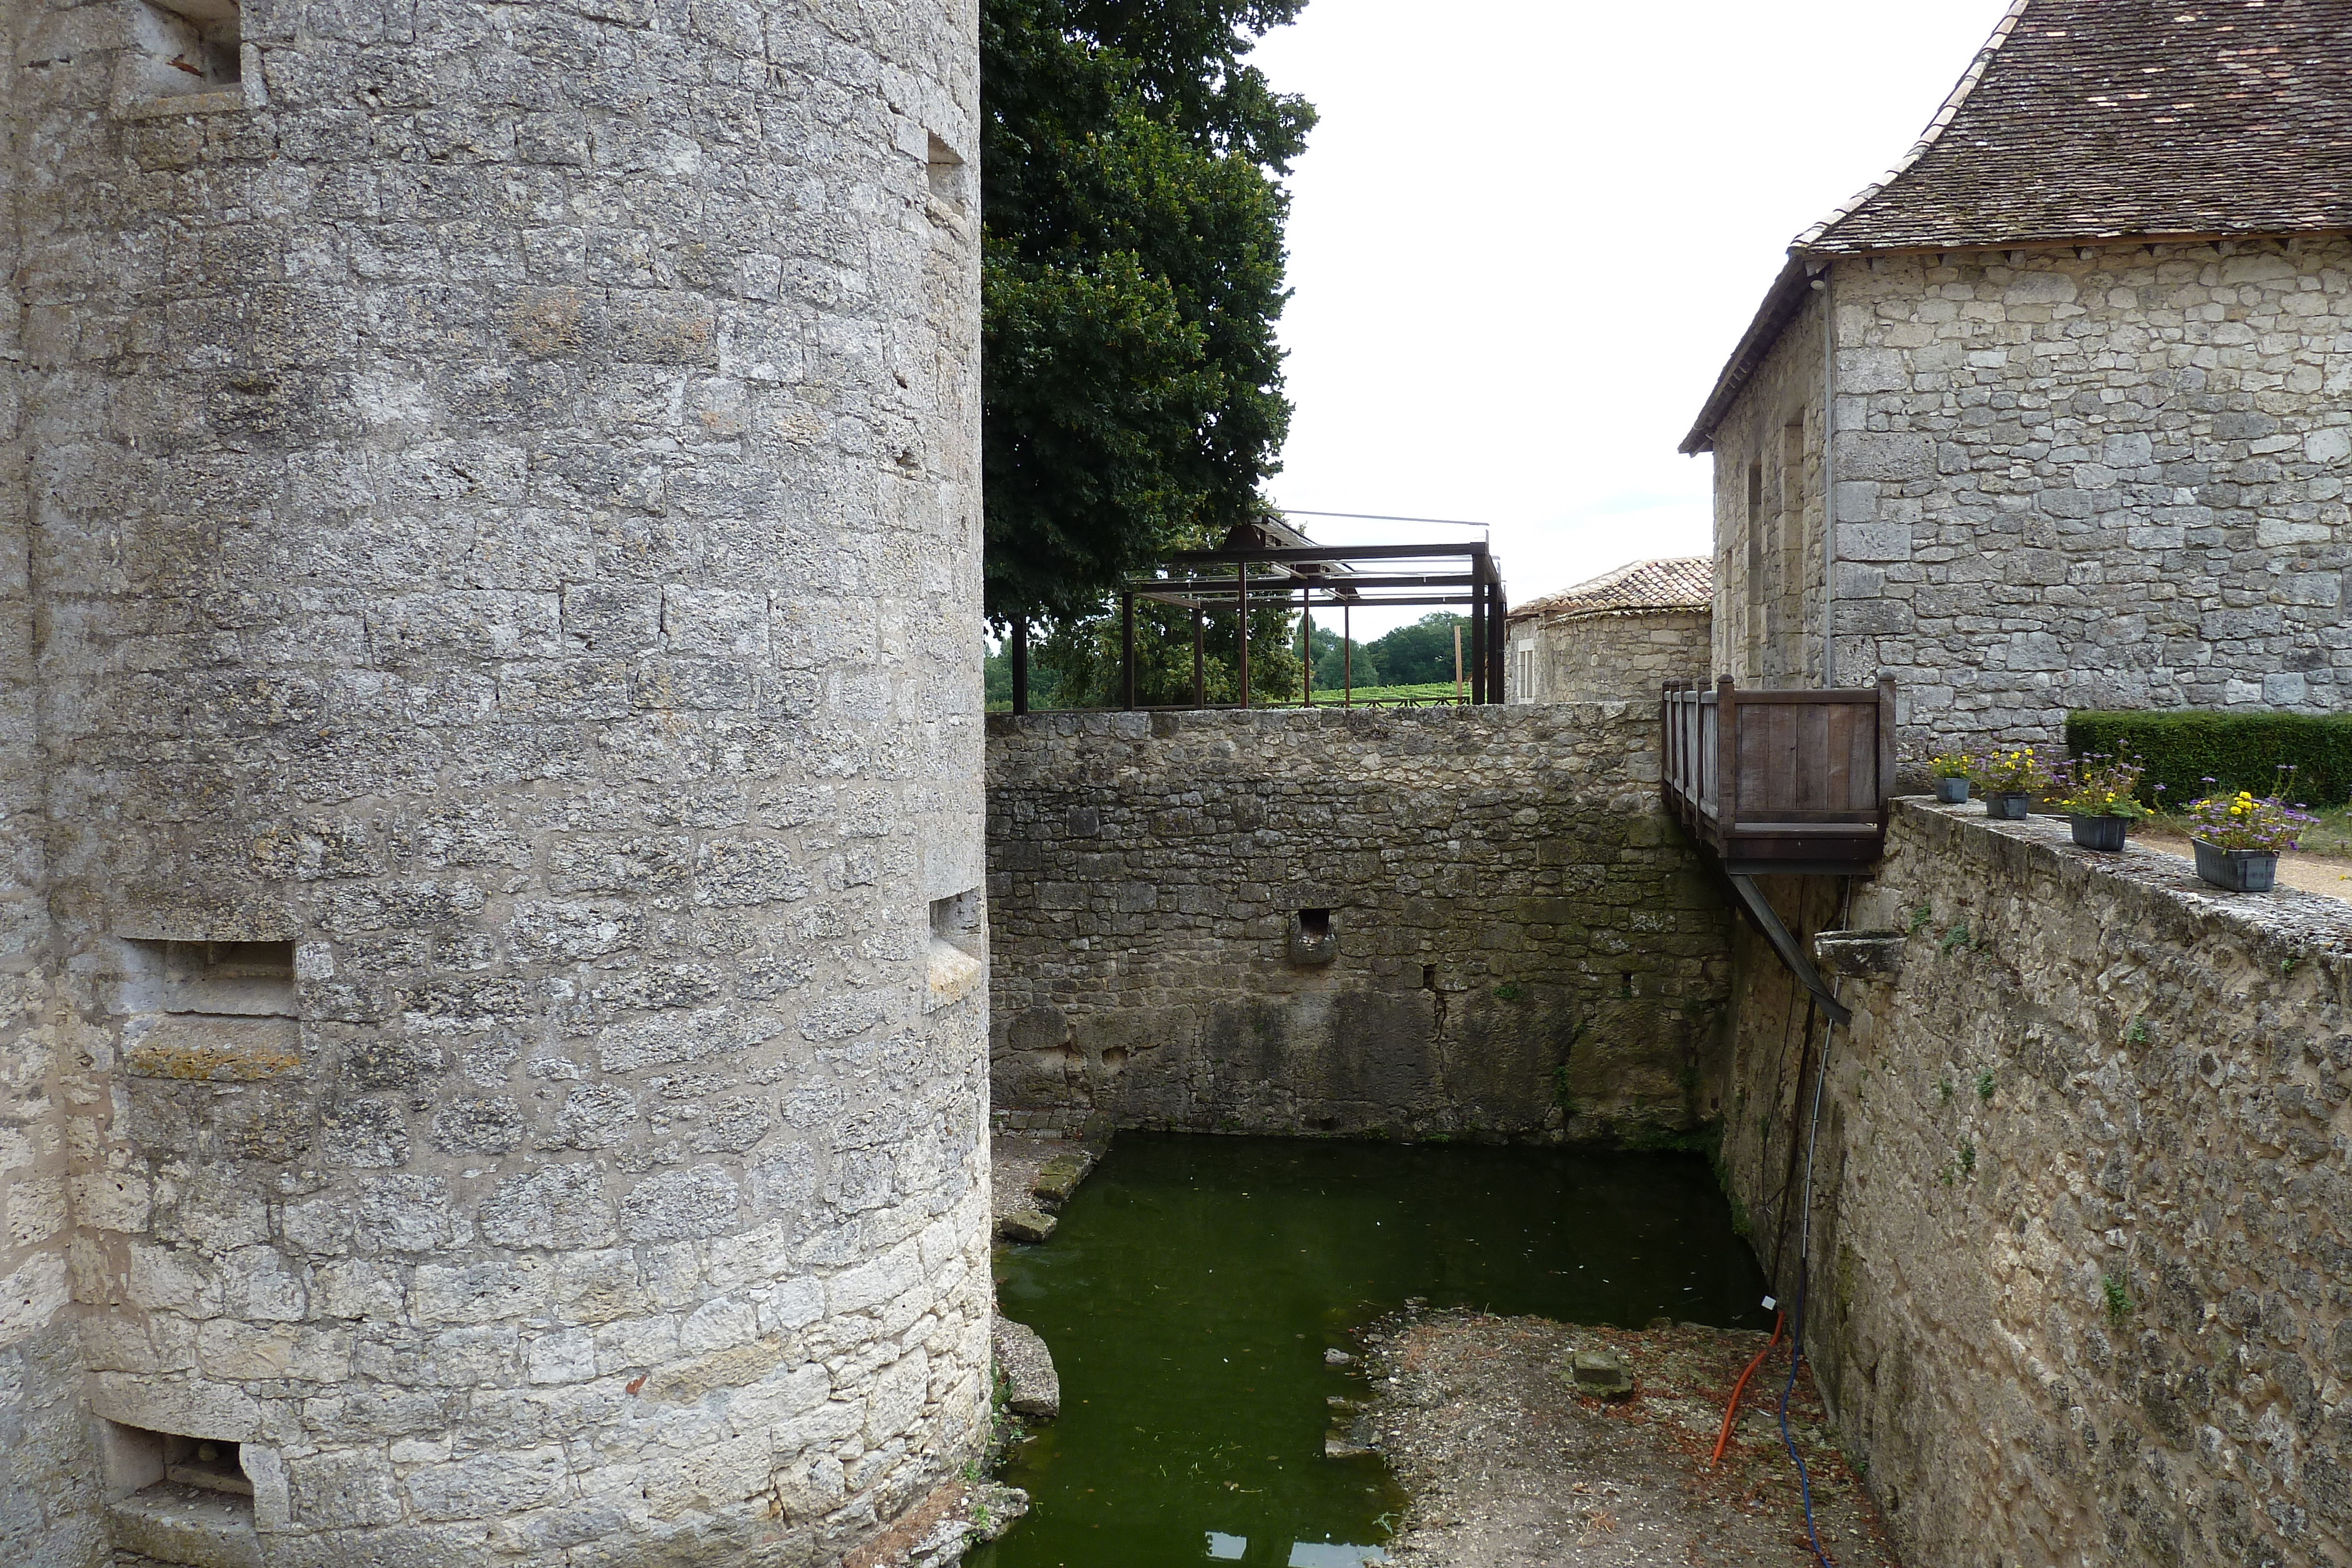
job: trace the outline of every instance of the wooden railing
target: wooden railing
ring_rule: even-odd
[[[1744,874],[1850,872],[1879,857],[1895,774],[1895,683],[1884,675],[1874,688],[1815,690],[1739,690],[1728,676],[1713,687],[1667,687],[1662,698],[1663,789],[1668,808],[1690,834],[1719,855],[1727,869]]]

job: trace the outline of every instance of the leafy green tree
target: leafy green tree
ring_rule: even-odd
[[[1116,612],[1061,622],[1045,641],[1032,644],[1033,667],[1048,674],[1056,695],[1051,703],[1039,697],[1033,679],[1032,704],[1034,707],[1117,707],[1122,706],[1120,622]],[[1193,695],[1192,615],[1185,608],[1139,601],[1136,607],[1137,703],[1141,706],[1190,705]],[[1270,600],[1251,606],[1250,691],[1252,704],[1295,702],[1301,698],[1297,613]],[[1238,648],[1231,608],[1209,615],[1203,634],[1202,695],[1212,705],[1239,702]]]
[[[1345,684],[1360,688],[1383,685],[1378,660],[1369,645],[1354,639],[1352,657],[1347,656],[1340,632],[1318,622],[1311,632],[1318,690],[1340,690]]]
[[[1386,682],[1398,685],[1413,685],[1453,680],[1455,673],[1454,627],[1462,626],[1465,643],[1464,670],[1466,678],[1470,651],[1467,646],[1469,621],[1460,614],[1434,611],[1412,623],[1393,630],[1372,642],[1370,648]]]
[[[1288,426],[1274,325],[1286,300],[1282,230],[1288,201],[1280,184],[1315,119],[1303,99],[1276,93],[1244,58],[1257,36],[1297,16],[1306,0],[985,0],[982,13],[983,402],[986,613],[999,626],[1020,615],[1068,621],[1099,614],[1107,591],[1175,549],[1213,541],[1251,513]]]

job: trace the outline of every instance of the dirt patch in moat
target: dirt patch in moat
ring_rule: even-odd
[[[1812,1564],[1795,1468],[1782,1446],[1775,1412],[1790,1364],[1785,1337],[1751,1380],[1720,1467],[1707,1467],[1732,1385],[1769,1335],[1678,1323],[1638,1332],[1471,1313],[1405,1314],[1377,1323],[1368,1335],[1375,1383],[1368,1426],[1412,1500],[1390,1550],[1391,1561],[1422,1568],[1637,1568]],[[1790,1427],[1811,1476],[1821,1546],[1840,1568],[1899,1568],[1876,1508],[1830,1439],[1827,1420],[1808,1373],[1801,1375],[1790,1406]],[[1614,1403],[1574,1392],[1564,1373],[1573,1352],[1611,1349],[1631,1361],[1636,1392]]]

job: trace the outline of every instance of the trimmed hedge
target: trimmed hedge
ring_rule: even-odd
[[[2144,793],[2161,782],[2167,809],[2180,809],[2214,788],[2271,793],[2281,764],[2295,767],[2289,800],[2315,806],[2342,804],[2352,798],[2352,716],[2185,710],[2071,712],[2065,739],[2071,755],[2129,753],[2145,762]]]

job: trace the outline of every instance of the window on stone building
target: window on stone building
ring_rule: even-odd
[[[293,941],[139,941],[131,943],[143,1012],[297,1018]]]
[[[245,1559],[207,1553],[203,1547],[218,1544],[205,1539],[220,1530],[249,1537],[254,1484],[243,1465],[244,1445],[236,1440],[148,1429],[110,1420],[101,1424],[102,1463],[106,1490],[120,1519],[130,1501],[133,1518],[147,1510],[173,1515],[179,1529],[140,1537],[157,1540],[160,1545],[142,1545],[142,1550],[166,1563],[205,1563]]]
[[[968,181],[969,172],[965,160],[935,132],[929,135],[928,179],[934,197],[961,210],[969,204]]]
[[[1745,519],[1746,554],[1745,589],[1747,658],[1742,674],[1750,681],[1759,677],[1766,643],[1765,622],[1767,599],[1763,465],[1760,456],[1751,461],[1747,471]]]
[[[128,0],[128,47],[119,56],[114,90],[117,110],[135,113],[237,107],[242,105],[242,37],[240,7],[236,0]]]
[[[1805,433],[1801,414],[1782,426],[1780,467],[1777,578],[1784,622],[1776,629],[1775,674],[1793,680],[1800,675],[1801,660],[1800,628],[1801,622],[1805,550],[1803,514],[1805,465]]]
[[[927,956],[928,989],[927,1010],[943,1007],[978,990],[986,982],[986,915],[982,892],[978,889],[930,901]]]

